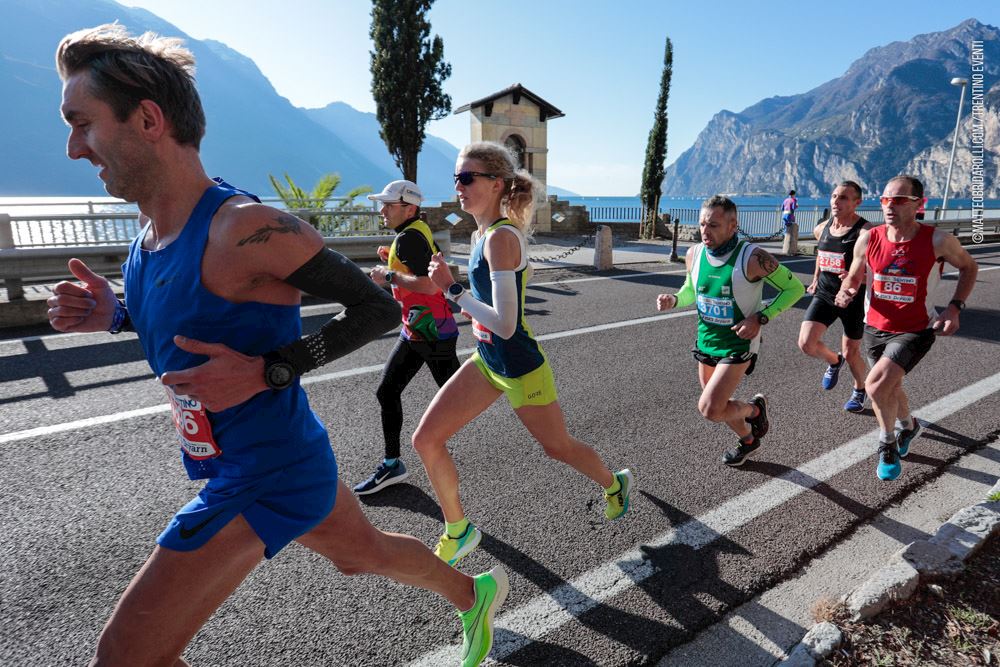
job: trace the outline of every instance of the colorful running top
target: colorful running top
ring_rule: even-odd
[[[430,257],[439,251],[433,240],[433,235],[428,225],[422,220],[414,219],[400,226],[389,250],[388,265],[389,269],[395,272],[414,275],[426,276]],[[458,329],[450,307],[443,293],[439,291],[433,294],[425,294],[409,290],[392,282],[391,287],[394,298],[401,304],[403,326],[400,337],[407,340],[423,341],[425,337],[410,327],[411,318],[419,317],[420,306],[429,309],[434,318],[439,339],[450,339],[458,336]],[[409,252],[410,244],[414,239],[420,244],[425,244],[429,252],[424,259],[419,252]],[[418,269],[411,268],[414,262],[423,266],[422,272]],[[419,257],[410,257],[412,253]],[[415,307],[418,313],[412,313]]]
[[[867,324],[880,330],[894,333],[915,332],[926,330],[936,313],[929,297],[933,292],[943,272],[943,261],[936,258],[933,243],[934,227],[918,223],[920,228],[914,239],[899,243],[890,242],[886,237],[887,226],[883,225],[870,230],[867,251],[868,270],[866,274],[867,285],[865,299],[866,315],[865,320]]]
[[[697,347],[704,354],[719,357],[758,352],[760,336],[748,340],[738,337],[732,329],[734,325],[761,309],[763,281],[751,282],[746,276],[746,267],[755,248],[753,244],[741,240],[726,257],[714,258],[707,252],[702,242],[688,250],[693,254],[691,279],[696,291],[696,301],[699,317]]]
[[[817,261],[820,270],[815,295],[827,304],[833,305],[836,295],[840,289],[843,277],[850,269],[852,264],[854,249],[859,235],[867,221],[863,217],[859,219],[843,236],[835,236],[829,233],[832,220],[824,227],[817,245]]]
[[[515,271],[518,304],[517,323],[514,334],[509,339],[503,339],[477,321],[473,320],[473,332],[477,340],[477,350],[486,365],[494,372],[509,378],[520,377],[540,367],[544,361],[541,349],[533,337],[533,333],[524,316],[525,289],[528,278],[527,242],[519,229],[504,217],[490,226],[482,237],[478,239],[470,255],[469,266],[470,291],[477,300],[493,307],[490,268],[484,256],[485,242],[489,235],[501,229],[516,235],[521,245],[521,262]]]
[[[210,343],[222,343],[244,354],[256,356],[300,339],[301,325],[298,305],[273,305],[255,302],[233,303],[211,293],[202,284],[202,260],[213,216],[226,199],[240,195],[258,198],[217,179],[217,184],[205,191],[178,237],[166,247],[154,252],[142,249],[141,243],[151,226],[147,225],[133,242],[123,268],[126,306],[148,361],[156,376],[197,366],[207,361],[207,357],[186,352],[174,345],[173,336],[178,335]],[[281,391],[263,391],[241,404],[217,413],[206,411],[199,401],[167,391],[187,473],[191,479],[248,477],[265,473],[307,458],[330,446],[327,433],[308,405],[306,396],[297,379],[292,386]]]

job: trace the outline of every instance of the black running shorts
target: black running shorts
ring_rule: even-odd
[[[933,329],[929,328],[921,331],[898,333],[888,332],[866,325],[864,329],[864,341],[870,363],[873,365],[884,356],[901,366],[907,374],[927,354],[934,342],[935,336]]]
[[[697,362],[713,367],[722,364],[740,364],[748,361],[750,362],[745,372],[746,375],[751,375],[755,368],[758,356],[756,353],[746,353],[734,354],[723,357],[708,355],[702,352],[696,347],[692,351],[693,356]]]
[[[814,296],[805,313],[804,320],[817,322],[828,327],[837,319],[841,319],[845,337],[854,340],[862,340],[864,332],[864,311],[863,307],[864,301],[863,297],[855,298],[847,308],[840,308],[825,301],[818,296]]]

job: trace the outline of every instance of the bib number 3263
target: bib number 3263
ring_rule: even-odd
[[[211,425],[202,403],[185,395],[177,395],[170,387],[166,387],[171,406],[173,421],[181,446],[190,458],[196,460],[202,460],[214,458],[219,456],[223,453],[214,440]]]

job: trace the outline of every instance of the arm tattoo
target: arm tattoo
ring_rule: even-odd
[[[278,222],[277,226],[265,225],[249,236],[241,240],[236,244],[240,247],[249,244],[260,244],[268,242],[273,233],[277,233],[286,234],[286,233],[301,234],[300,224],[298,219],[293,216],[285,214],[280,214],[274,219]]]
[[[777,269],[779,265],[776,259],[765,251],[760,249],[758,249],[755,254],[757,258],[759,265],[764,272],[764,276],[769,275]]]

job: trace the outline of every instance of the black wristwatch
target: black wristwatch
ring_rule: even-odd
[[[387,284],[391,284],[394,280],[395,278],[395,272],[393,271],[387,271],[384,275],[384,279]]]
[[[765,315],[762,311],[756,313],[758,321],[760,325],[766,325],[769,321],[769,317]]]
[[[265,361],[264,374],[264,380],[268,387],[274,390],[282,390],[292,385],[296,377],[295,370],[291,363],[286,362],[277,352],[273,351],[262,355]]]
[[[966,305],[964,301],[957,299],[952,299],[949,303],[949,305],[954,305],[960,312],[965,309]]]
[[[447,297],[453,301],[457,301],[465,292],[464,288],[460,283],[455,282],[448,287],[447,293]]]

